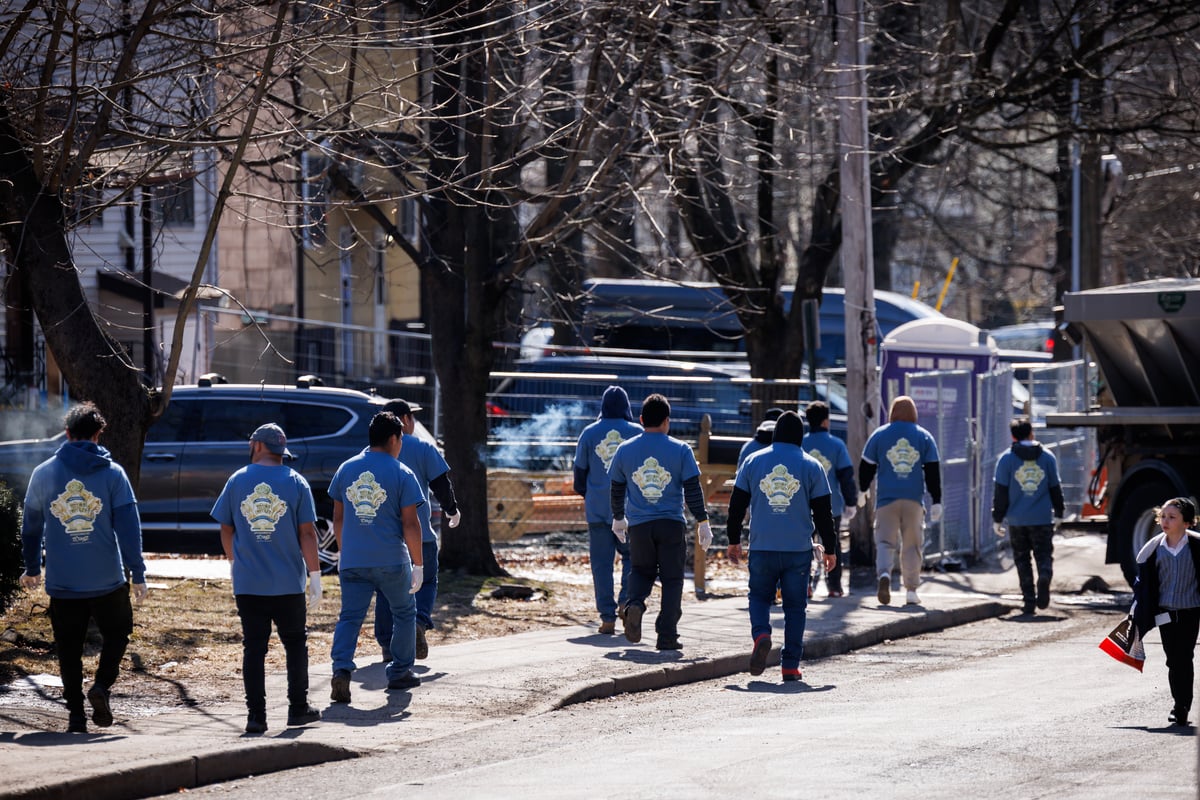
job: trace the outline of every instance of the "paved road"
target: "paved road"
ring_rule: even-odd
[[[1006,617],[885,644],[805,664],[805,682],[794,687],[741,675],[640,695],[624,696],[474,728],[454,738],[413,745],[391,753],[193,790],[190,794],[230,798],[309,797],[348,796],[446,798],[725,798],[742,796],[825,798],[885,797],[889,800],[978,797],[1053,798],[1196,798],[1197,747],[1193,731],[1166,725],[1170,701],[1156,636],[1151,639],[1152,656],[1142,676],[1099,652],[1096,632],[1116,623],[1118,609],[1066,608],[1032,622]]]

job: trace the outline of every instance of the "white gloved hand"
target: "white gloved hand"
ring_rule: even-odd
[[[930,521],[933,523],[937,523],[941,521],[943,516],[943,507],[941,503],[933,503],[930,509]]]
[[[858,495],[857,503],[857,507],[862,508],[866,506],[867,502],[867,493],[864,491],[860,491]]]
[[[1006,535],[1007,531],[1006,527],[1003,523],[999,522],[993,522],[993,529],[995,534],[998,538],[1002,538]]]
[[[412,567],[412,584],[410,589],[410,593],[413,594],[417,593],[421,588],[423,584],[423,565],[414,565]]]
[[[858,509],[854,506],[846,506],[841,515],[844,522],[849,523],[856,515]]]
[[[1052,519],[1052,524],[1056,529],[1062,524],[1063,518],[1059,516],[1054,516]]]
[[[41,575],[31,576],[23,572],[19,578],[20,584],[24,589],[31,591],[36,590],[41,583]]]
[[[461,511],[456,511],[455,513],[446,517],[447,526],[451,529],[457,528],[461,521]]]
[[[706,550],[711,546],[713,539],[713,535],[709,521],[700,522],[697,528],[697,540],[700,548]]]
[[[622,518],[623,519],[614,519],[612,526],[613,533],[620,543],[624,544],[627,540],[628,523],[626,519]]]
[[[132,583],[132,589],[133,599],[135,603],[140,605],[148,597],[149,591],[147,585],[144,583]]]
[[[320,570],[308,571],[307,594],[307,607],[308,611],[316,611],[321,602],[323,590]]]

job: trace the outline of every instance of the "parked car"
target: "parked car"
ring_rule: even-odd
[[[249,435],[260,425],[269,422],[280,424],[288,435],[288,447],[294,458],[286,462],[309,480],[317,505],[319,550],[324,571],[333,571],[337,562],[337,547],[332,528],[332,502],[327,493],[328,483],[341,463],[367,446],[367,426],[387,399],[352,390],[325,387],[215,384],[176,387],[164,415],[149,429],[143,451],[137,495],[146,551],[221,554],[219,527],[208,513],[229,476],[247,463]],[[49,439],[0,443],[0,477],[22,495],[31,469],[54,453],[66,437],[62,434]],[[434,439],[418,421],[416,435],[431,441]]]
[[[1042,354],[1053,354],[1057,335],[1059,335],[1053,320],[1038,321],[999,327],[988,332],[1001,351],[1024,351]],[[1015,355],[1010,360],[1018,360]]]

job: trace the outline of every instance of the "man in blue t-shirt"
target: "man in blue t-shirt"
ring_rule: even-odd
[[[830,507],[830,487],[822,464],[802,450],[803,424],[797,413],[784,412],[775,423],[772,445],[749,456],[737,472],[728,514],[729,559],[735,563],[740,560],[742,523],[749,508],[751,514],[748,600],[753,644],[749,668],[751,675],[762,675],[772,648],[770,613],[778,587],[784,613],[784,642],[780,658],[783,681],[799,681],[806,616],[807,592],[812,563],[814,531],[820,534],[826,553],[824,566],[830,570],[836,560],[837,533]]]
[[[1064,515],[1064,500],[1055,456],[1034,440],[1032,423],[1028,419],[1014,420],[1011,430],[1015,444],[997,461],[992,514],[997,535],[1003,535],[1003,523],[1007,517],[1016,569],[1023,598],[1023,613],[1033,615],[1036,608],[1045,609],[1049,606],[1052,575],[1054,522]],[[1037,567],[1036,594],[1031,553]]]
[[[824,401],[811,401],[806,408],[805,414],[809,430],[802,441],[802,449],[823,465],[831,492],[831,511],[836,524],[839,517],[847,523],[855,517],[858,494],[855,483],[853,466],[846,444],[829,431],[830,421],[829,407]],[[840,541],[838,549],[832,552],[837,556],[835,567],[826,574],[828,596],[832,598],[843,598],[842,576],[845,554],[840,551]]]
[[[265,659],[273,623],[285,650],[289,706],[287,724],[296,727],[320,720],[320,713],[307,702],[309,685],[306,616],[306,588],[309,607],[315,610],[323,593],[315,527],[316,511],[312,492],[306,479],[282,462],[285,457],[292,458],[283,429],[269,422],[256,429],[249,438],[249,465],[235,472],[227,481],[210,514],[219,524],[223,549],[231,564],[231,578],[243,636],[242,674],[248,712],[246,733],[266,733]]]
[[[700,472],[692,450],[686,443],[669,436],[670,404],[664,396],[656,393],[648,396],[642,403],[641,421],[645,432],[618,446],[609,469],[611,510],[613,515],[613,532],[619,541],[629,541],[631,564],[628,599],[623,620],[625,638],[633,644],[640,641],[645,602],[657,578],[661,584],[662,605],[655,624],[658,650],[679,650],[678,623],[680,618],[686,549],[685,503],[698,522],[696,547],[708,548],[712,535],[700,482]]]
[[[920,603],[917,593],[923,561],[924,531],[924,494],[927,489],[931,497],[930,521],[936,523],[942,519],[940,467],[937,447],[931,434],[917,424],[917,411],[914,401],[909,396],[899,396],[891,402],[887,423],[874,431],[865,444],[859,467],[860,506],[865,502],[865,493],[878,474],[875,500],[876,512],[874,536],[876,548],[877,598],[882,605],[890,602],[890,579],[897,553],[900,554],[902,580],[906,589],[906,604],[915,605]]]
[[[333,636],[331,698],[334,702],[351,702],[350,682],[358,636],[375,591],[382,591],[392,611],[393,625],[390,647],[391,661],[387,664],[388,690],[406,690],[421,684],[412,670],[415,658],[415,599],[423,580],[423,564],[416,560],[422,552],[418,509],[426,500],[415,474],[398,460],[403,441],[403,425],[394,414],[382,410],[373,417],[368,430],[369,448],[340,465],[328,489],[334,504],[334,529],[339,548],[339,577],[343,601]]]
[[[25,497],[21,530],[24,570],[19,583],[29,591],[42,584],[43,545],[45,552],[45,589],[50,598],[49,609],[63,691],[69,714],[67,732],[87,733],[84,705],[82,654],[90,620],[94,620],[103,640],[92,686],[86,696],[93,710],[92,721],[102,728],[113,724],[110,695],[134,625],[126,569],[131,572],[133,597],[139,604],[147,595],[139,516],[134,493],[125,471],[98,442],[107,422],[93,403],[83,402],[69,410],[65,418],[67,440],[52,457],[33,469]]]
[[[743,445],[739,452],[736,466],[740,468],[743,462],[751,455],[771,445],[775,422],[783,412],[782,408],[772,407],[765,412],[764,417],[757,428],[754,436]]]
[[[596,609],[600,617],[599,634],[614,634],[616,618],[621,615],[627,602],[630,571],[629,548],[628,543],[619,541],[613,533],[610,486],[608,471],[617,447],[643,432],[642,426],[634,422],[628,394],[619,386],[609,386],[603,394],[599,418],[585,427],[578,438],[574,461],[574,491],[585,498],[585,510],[589,534],[589,556],[593,580]],[[613,564],[617,554],[621,560],[621,581],[619,593],[614,600]]]
[[[401,422],[404,432],[399,458],[400,462],[412,470],[423,490],[427,489],[439,501],[447,528],[454,529],[460,524],[461,516],[449,475],[450,469],[442,454],[435,445],[414,435],[416,423],[414,413],[423,409],[402,399],[388,401],[382,410],[394,413]],[[432,525],[431,503],[426,502],[418,510],[422,529],[423,573],[422,585],[416,596],[415,658],[421,660],[428,656],[427,631],[435,627],[431,616],[437,593],[439,561],[439,539]],[[374,632],[386,659],[390,661],[390,648],[392,620],[387,600],[383,593],[376,591],[376,597]]]

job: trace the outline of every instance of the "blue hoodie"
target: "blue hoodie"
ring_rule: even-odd
[[[585,498],[586,517],[589,523],[612,524],[608,470],[617,448],[624,442],[644,432],[642,427],[634,421],[627,393],[620,386],[609,386],[603,394],[600,417],[582,431],[578,440],[574,461],[574,491]]]
[[[51,458],[33,469],[25,499],[22,536],[25,571],[30,577],[40,575],[43,544],[46,558],[45,589],[52,598],[92,598],[111,593],[126,583],[125,566],[131,570],[133,583],[145,583],[145,565],[142,557],[141,531],[133,489],[123,469],[113,461],[107,449],[87,440],[66,441]]]

